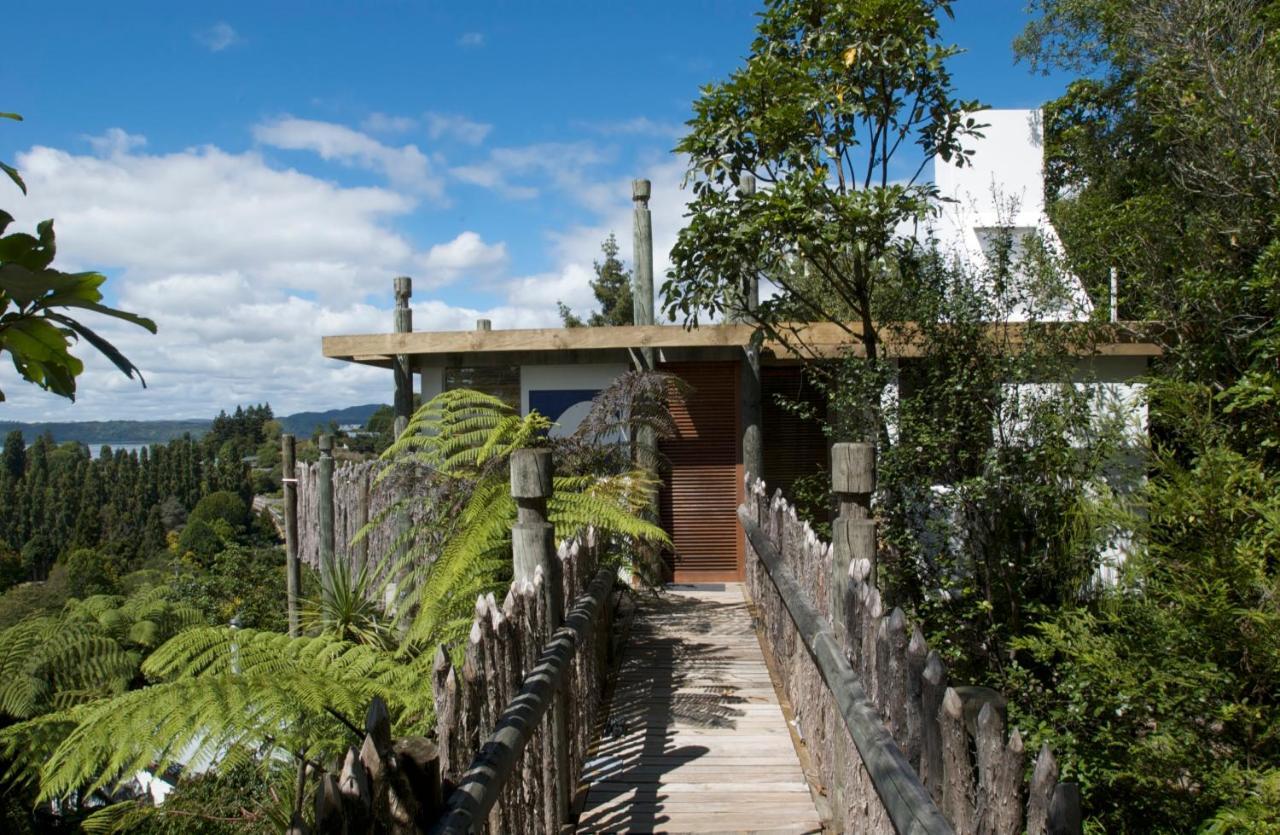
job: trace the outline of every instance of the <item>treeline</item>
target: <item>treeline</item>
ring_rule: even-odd
[[[87,446],[73,442],[57,444],[46,434],[28,446],[19,430],[6,434],[0,458],[0,590],[18,582],[46,579],[55,562],[80,549],[92,549],[124,565],[136,563],[166,548],[166,534],[177,529],[202,498],[218,491],[236,494],[247,506],[256,487],[274,487],[268,468],[254,467],[264,446],[275,448],[269,438],[280,434],[268,405],[220,413],[202,440],[186,437],[133,452],[103,448],[103,455],[93,460]]]

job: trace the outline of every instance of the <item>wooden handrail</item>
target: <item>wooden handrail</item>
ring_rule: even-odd
[[[737,511],[745,534],[788,611],[800,637],[831,693],[864,765],[896,831],[902,835],[954,835],[953,828],[937,807],[917,775],[882,724],[859,679],[841,650],[827,621],[806,601],[803,591],[784,563],[781,554],[743,506]]]
[[[525,677],[520,691],[503,712],[491,737],[481,748],[447,802],[445,813],[432,829],[433,835],[459,835],[480,829],[511,775],[518,759],[550,706],[553,694],[562,686],[568,668],[578,648],[590,636],[598,611],[616,580],[616,570],[605,568],[599,571],[584,593],[575,601],[562,626],[555,631],[543,650],[538,662]]]

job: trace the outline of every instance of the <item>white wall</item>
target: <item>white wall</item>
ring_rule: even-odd
[[[971,163],[961,168],[935,157],[934,181],[940,193],[939,216],[928,225],[942,250],[980,272],[988,268],[988,253],[994,230],[1011,230],[1015,264],[1022,251],[1021,240],[1034,233],[1060,253],[1062,245],[1044,211],[1042,117],[1039,110],[984,110],[973,115],[978,122],[987,124],[981,139],[968,140],[965,147],[972,150]],[[1072,276],[1068,281],[1066,302],[1049,311],[1037,310],[1038,320],[1088,319],[1093,305],[1080,282]],[[1030,316],[1021,310],[1013,315],[1014,320],[1025,320]]]
[[[630,366],[624,363],[603,363],[599,364],[576,364],[530,365],[521,367],[521,414],[529,414],[530,390],[590,390],[597,391],[610,385],[615,379],[631,370]],[[563,415],[551,432],[552,437],[560,437],[572,434],[589,409],[589,400],[572,407]]]
[[[422,367],[419,369],[420,375],[420,387],[419,391],[423,404],[443,391],[444,375],[444,367]]]

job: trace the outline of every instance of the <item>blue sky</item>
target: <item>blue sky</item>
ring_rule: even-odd
[[[414,275],[417,329],[459,329],[486,315],[500,328],[554,325],[557,298],[582,308],[590,304],[589,269],[603,235],[615,230],[629,257],[630,177],[653,178],[656,241],[660,263],[680,223],[682,162],[669,153],[701,85],[728,75],[749,49],[758,4],[734,2],[574,3],[62,3],[57,7],[21,1],[7,4],[5,58],[0,65],[0,109],[23,113],[23,125],[0,124],[0,159],[18,163],[30,183],[30,198],[1,183],[3,204],[24,224],[56,217],[62,266],[108,271],[113,300],[158,319],[159,337],[102,326],[148,374],[145,392],[91,357],[75,406],[18,383],[10,367],[0,367],[1,417],[19,420],[205,416],[240,402],[270,400],[279,413],[389,399],[389,375],[320,359],[319,335],[389,330],[392,275]],[[1041,77],[1014,63],[1010,42],[1026,21],[1020,2],[959,2],[946,37],[967,50],[951,64],[959,93],[997,107],[1034,107],[1061,92],[1066,79]]]

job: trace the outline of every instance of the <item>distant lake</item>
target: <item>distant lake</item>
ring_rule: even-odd
[[[153,444],[147,443],[128,443],[104,442],[89,445],[90,453],[92,459],[96,459],[100,457],[101,450],[104,445],[110,447],[113,452],[121,450],[128,452],[139,452]]]
[[[103,443],[88,444],[90,455],[92,459],[99,459],[102,446],[109,446],[113,452],[120,450],[128,452],[138,452],[152,445],[151,443],[101,442]],[[0,443],[0,452],[4,446]]]

